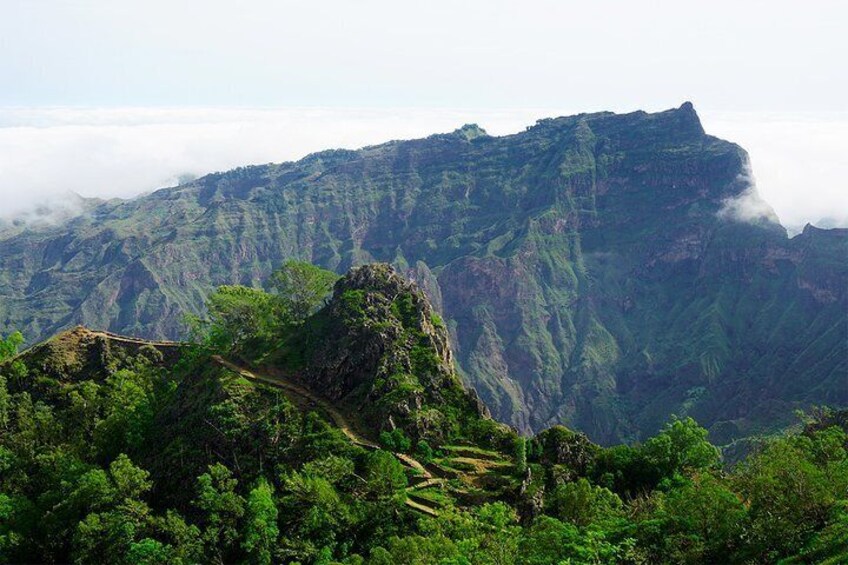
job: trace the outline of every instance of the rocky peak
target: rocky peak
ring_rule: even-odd
[[[393,298],[403,292],[415,292],[415,286],[403,278],[388,263],[374,263],[351,269],[336,283],[334,291],[334,298],[338,298],[347,291],[356,290],[381,293],[387,297]]]
[[[452,133],[462,136],[469,141],[470,141],[479,137],[484,137],[488,136],[487,132],[481,127],[477,124],[466,124],[459,128]]]
[[[699,117],[691,101],[685,101],[678,109],[669,111],[675,113],[676,122],[675,126],[685,130],[696,132],[699,135],[704,135],[705,133]]]
[[[489,415],[484,406],[473,391],[465,389],[454,368],[446,327],[419,288],[399,275],[390,265],[377,263],[352,269],[336,283],[332,298],[325,308],[308,320],[299,334],[290,339],[277,356],[281,366],[289,365],[306,385],[360,415],[374,432],[401,428],[411,437],[440,441],[449,436],[457,423]],[[291,359],[297,359],[299,366],[291,367]]]

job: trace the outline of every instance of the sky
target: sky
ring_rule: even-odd
[[[513,133],[543,117],[595,111],[660,111],[692,100],[708,133],[738,142],[750,152],[758,190],[789,227],[822,220],[848,226],[848,74],[844,71],[848,40],[842,28],[848,17],[848,3],[833,1],[645,1],[432,1],[421,3],[377,0],[290,2],[147,1],[0,0],[0,217],[13,216],[43,202],[58,203],[70,190],[87,196],[128,197],[176,182],[177,178],[248,164],[291,160],[324,148],[357,146],[448,131],[474,121],[493,134]]]

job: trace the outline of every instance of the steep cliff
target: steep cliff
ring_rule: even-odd
[[[749,184],[747,154],[737,145],[706,135],[690,103],[679,108],[655,114],[590,114],[543,120],[519,134],[493,138],[474,126],[420,140],[393,142],[356,151],[326,151],[296,162],[245,168],[214,174],[128,202],[110,201],[57,228],[10,233],[0,241],[0,332],[17,328],[34,340],[78,322],[136,335],[178,337],[183,312],[198,312],[208,290],[222,283],[260,284],[285,258],[298,257],[340,272],[365,262],[386,261],[416,280],[432,299],[450,333],[459,369],[497,418],[527,431],[562,422],[604,443],[637,438],[653,431],[672,413],[696,416],[722,444],[779,423],[792,408],[814,403],[848,404],[847,231],[809,229],[791,240],[762,203],[759,218],[743,212],[756,195]]]

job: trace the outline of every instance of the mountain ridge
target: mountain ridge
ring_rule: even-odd
[[[749,190],[747,154],[738,145],[706,135],[691,103],[666,112],[617,114],[607,112],[541,120],[523,132],[501,137],[457,132],[363,148],[317,152],[297,162],[248,167],[211,175],[128,202],[109,202],[57,229],[3,239],[0,261],[0,330],[20,329],[32,339],[79,322],[146,337],[178,337],[183,313],[199,313],[206,294],[218,283],[260,285],[275,266],[294,256],[340,272],[371,261],[387,261],[421,284],[450,330],[460,371],[498,418],[528,432],[561,422],[583,430],[600,442],[630,441],[658,428],[670,412],[692,412],[723,442],[768,428],[772,415],[812,403],[847,403],[837,384],[846,367],[839,354],[843,349],[846,266],[839,259],[848,239],[843,231],[788,238],[784,228],[765,219],[749,224],[718,216],[727,202]],[[807,370],[799,366],[809,345],[824,364]],[[732,399],[747,387],[754,406],[745,408]],[[778,396],[759,403],[752,391],[760,387]]]

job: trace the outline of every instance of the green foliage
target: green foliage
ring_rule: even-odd
[[[683,562],[719,562],[726,559],[740,548],[746,532],[747,511],[739,495],[732,491],[727,481],[710,473],[703,473],[682,487],[670,490],[666,496],[658,497],[660,506],[657,512],[658,519],[662,520],[665,528],[663,544],[656,557],[675,555]]]
[[[527,468],[527,440],[521,436],[515,437],[514,448],[515,471],[519,475],[523,475]]]
[[[321,306],[331,291],[334,284],[339,277],[334,273],[306,262],[290,260],[272,274],[268,281],[267,285],[279,300],[283,312],[295,323],[301,323]]]
[[[423,463],[428,463],[432,461],[434,454],[433,450],[428,443],[424,440],[419,440],[416,445],[415,456]]]
[[[38,386],[0,378],[0,562],[228,563],[459,564],[638,563],[841,563],[848,554],[848,438],[842,413],[822,411],[808,420],[800,433],[775,437],[733,468],[721,468],[718,454],[694,419],[674,419],[641,445],[599,448],[580,434],[558,426],[528,441],[489,419],[456,416],[453,421],[464,441],[438,444],[437,455],[427,440],[396,429],[380,437],[387,450],[362,448],[308,405],[296,406],[276,388],[253,383],[199,355],[166,373],[149,353],[132,357],[102,356],[108,370],[46,377],[43,358],[32,364],[26,354],[21,361]],[[397,301],[398,314],[412,325],[401,332],[403,339],[417,340],[414,302]],[[408,458],[415,458],[439,479],[422,479]],[[405,384],[400,378],[383,383],[390,388]],[[454,387],[433,388],[447,397]],[[359,303],[372,308],[373,295]]]
[[[707,439],[707,430],[699,426],[691,417],[680,419],[674,417],[671,422],[667,423],[659,434],[648,440],[643,447],[643,451],[648,462],[659,472],[660,476],[668,478],[676,474],[712,468],[716,467],[720,461],[720,452],[715,446],[711,445]]]
[[[593,485],[586,478],[581,478],[574,482],[570,482],[557,486],[550,495],[545,506],[548,513],[562,521],[583,528],[593,525],[603,526],[615,521],[624,517],[623,504],[621,500],[617,495],[605,488]]]
[[[390,450],[401,452],[408,452],[412,446],[412,442],[406,435],[403,430],[399,428],[396,428],[390,431],[384,431],[380,433],[380,441],[383,446]]]
[[[397,490],[404,488],[407,484],[407,478],[402,465],[391,453],[380,450],[372,451],[367,457],[365,464],[365,478],[368,492],[377,497],[393,496]]]
[[[280,329],[288,321],[277,300],[263,290],[236,285],[220,287],[208,297],[206,306],[209,316],[209,320],[189,319],[194,334],[201,338],[206,346],[213,350],[240,353],[248,353],[267,346],[279,333]]]
[[[5,339],[0,334],[0,363],[17,354],[19,348],[25,341],[22,334],[16,331],[10,334]]]
[[[804,436],[797,436],[777,439],[742,464],[737,480],[741,491],[747,503],[750,522],[749,534],[752,540],[750,548],[756,556],[767,559],[799,552],[815,533],[826,524],[831,510],[838,500],[844,500],[848,482],[848,456],[845,430],[830,428]]]
[[[243,538],[241,543],[251,562],[262,565],[270,564],[279,533],[277,522],[278,511],[274,499],[272,486],[262,477],[255,488],[250,491],[247,501],[246,519]]]
[[[219,561],[231,554],[239,539],[239,523],[245,512],[245,501],[236,491],[238,481],[232,478],[232,472],[222,464],[218,463],[209,466],[209,471],[197,478],[197,497],[193,503],[202,513],[202,538],[207,548],[207,552],[216,556]]]
[[[647,492],[659,486],[669,486],[694,473],[704,470],[715,468],[720,462],[719,450],[708,442],[706,430],[702,428],[691,418],[681,419],[674,417],[665,425],[661,432],[640,446],[616,446],[605,450],[598,454],[592,467],[592,474],[598,482],[622,494],[634,495]]]
[[[305,262],[288,261],[270,276],[267,285],[271,291],[237,285],[226,285],[218,287],[206,300],[207,319],[188,316],[186,322],[193,337],[211,350],[249,356],[267,352],[273,344],[284,338],[293,328],[299,325],[324,302],[338,276],[331,272]]]

